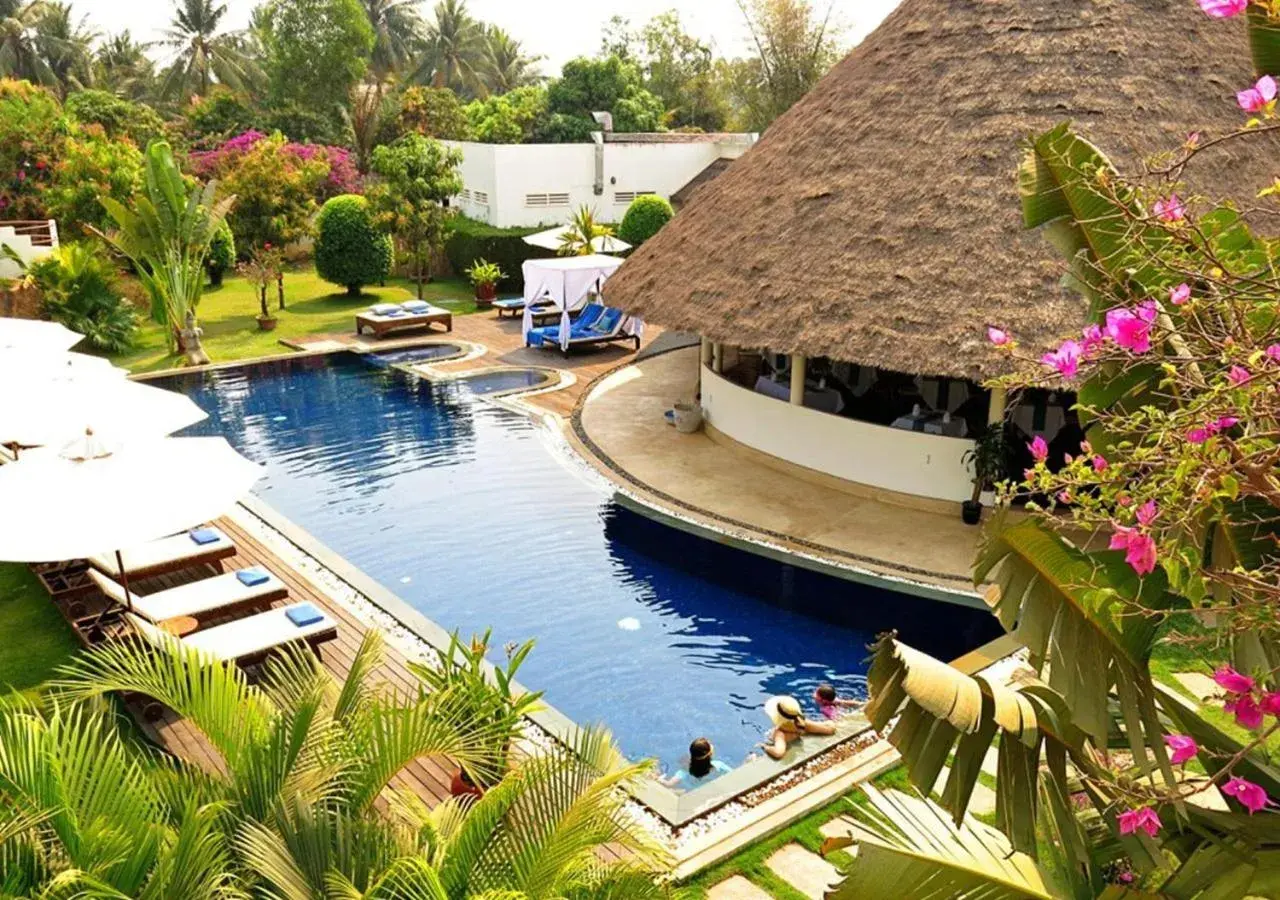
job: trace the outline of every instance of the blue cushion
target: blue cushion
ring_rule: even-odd
[[[597,321],[606,310],[606,307],[596,303],[590,303],[584,307],[574,322],[575,325],[584,328],[588,327]]]
[[[192,541],[198,545],[206,545],[220,541],[220,534],[211,528],[198,528],[189,532],[189,536]]]
[[[523,298],[510,298],[493,301],[492,306],[500,307],[506,309],[522,309],[525,305]]]
[[[267,582],[270,577],[268,573],[256,568],[250,568],[237,571],[236,576],[241,583],[246,586],[256,586]]]
[[[286,615],[292,623],[299,627],[303,627],[320,622],[325,618],[312,604],[303,604],[287,610]]]
[[[621,311],[616,309],[609,309],[598,319],[592,327],[592,331],[601,334],[609,334],[616,328],[622,317]]]
[[[399,317],[403,317],[409,314],[404,309],[399,308],[388,311],[380,315],[383,317],[388,317],[392,318]]]

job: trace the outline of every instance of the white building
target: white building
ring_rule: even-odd
[[[534,144],[500,145],[465,142],[447,142],[462,150],[464,159],[460,171],[465,189],[452,203],[466,215],[501,228],[561,224],[582,204],[592,208],[601,221],[618,221],[636,195],[655,194],[670,199],[709,170],[716,172],[751,148],[758,136],[753,134],[687,134],[681,133],[625,134],[597,131],[591,144]]]
[[[0,221],[0,246],[6,246],[18,256],[25,265],[51,253],[59,245],[57,225],[54,220],[35,221]],[[22,277],[22,268],[6,255],[0,253],[0,279],[14,279]]]

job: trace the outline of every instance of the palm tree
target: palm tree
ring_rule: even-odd
[[[383,81],[393,75],[402,75],[408,71],[426,48],[425,26],[418,11],[418,0],[361,0],[375,35],[375,41],[370,62],[371,75],[378,81]]]
[[[38,33],[38,25],[48,6],[44,0],[0,0],[0,76],[22,79],[48,86],[57,86],[57,78],[40,49]]]
[[[566,222],[566,230],[562,236],[557,254],[561,256],[584,256],[597,252],[595,243],[598,238],[612,237],[614,233],[612,228],[597,221],[594,209],[583,203]]]
[[[434,20],[427,25],[425,52],[414,75],[415,80],[428,81],[435,87],[447,87],[462,95],[475,96],[485,92],[482,74],[486,56],[485,28],[468,13],[465,0],[439,0],[434,9]]]
[[[149,92],[154,74],[154,65],[146,55],[144,46],[135,41],[129,31],[125,30],[109,37],[99,46],[95,62],[96,69],[95,80],[102,88],[132,99],[141,99]]]
[[[43,4],[41,13],[35,22],[35,40],[37,48],[53,75],[59,92],[64,97],[69,91],[83,89],[93,83],[92,46],[99,35],[86,26],[86,19],[82,17],[79,22],[74,21],[71,4],[62,0],[53,0]]]
[[[483,73],[486,89],[492,94],[503,94],[520,87],[536,83],[542,78],[534,67],[545,57],[524,55],[522,44],[502,29],[495,26],[485,27],[486,52],[486,63]]]
[[[165,73],[161,89],[162,96],[184,98],[193,93],[206,93],[215,82],[237,89],[243,88],[254,79],[253,65],[244,54],[239,35],[233,32],[219,30],[228,6],[215,0],[175,0],[176,10],[170,26],[156,45],[169,49],[174,55]]]

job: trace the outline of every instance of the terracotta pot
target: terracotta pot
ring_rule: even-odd
[[[265,317],[259,316],[257,320],[260,331],[270,332],[276,329],[278,321],[275,317]]]
[[[484,794],[483,789],[477,785],[460,768],[453,773],[450,785],[450,792],[452,796],[457,797],[473,796],[478,798]]]
[[[475,297],[477,301],[484,303],[488,303],[495,299],[497,295],[497,284],[482,284],[475,287]]]

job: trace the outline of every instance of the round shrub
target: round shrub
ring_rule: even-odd
[[[236,248],[234,238],[228,222],[225,218],[211,240],[205,262],[205,266],[212,286],[216,287],[221,285],[224,273],[234,265],[236,260]]]
[[[346,287],[350,296],[357,296],[363,286],[383,282],[390,273],[393,261],[392,239],[375,228],[366,198],[358,195],[341,195],[327,201],[316,219],[315,262],[317,273],[326,281]]]
[[[656,234],[675,214],[671,204],[664,198],[651,194],[637,197],[629,206],[618,229],[618,238],[634,246],[638,246]]]

